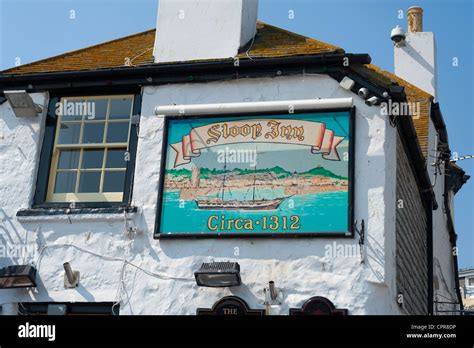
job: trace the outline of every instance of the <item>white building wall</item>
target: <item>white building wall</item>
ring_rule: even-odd
[[[405,44],[394,48],[394,55],[395,75],[396,75],[411,83],[432,95],[437,99],[437,75],[436,52],[436,46],[435,37],[432,32],[407,32],[406,37]]]
[[[44,118],[16,119],[6,102],[0,106],[2,131],[2,174],[0,184],[2,215],[0,235],[4,242],[27,244],[32,251],[24,258],[1,258],[0,266],[33,261],[38,269],[38,288],[0,290],[0,303],[12,304],[23,301],[121,301],[121,314],[195,314],[197,307],[210,307],[221,297],[232,294],[241,297],[253,308],[264,308],[264,289],[272,279],[284,293],[283,305],[269,307],[269,314],[287,314],[290,307],[300,307],[305,300],[313,296],[325,296],[340,308],[348,308],[351,314],[401,314],[396,302],[395,283],[395,142],[396,130],[389,125],[388,119],[381,117],[379,108],[366,106],[361,99],[341,88],[335,80],[322,75],[237,80],[207,83],[174,84],[144,88],[133,197],[133,204],[139,208],[138,213],[126,216],[118,214],[24,217],[16,218],[17,209],[31,207],[44,122]],[[257,239],[153,240],[164,119],[154,115],[154,107],[158,105],[307,99],[318,98],[353,97],[356,108],[355,183],[355,220],[366,220],[366,255],[364,264],[359,256],[330,258],[325,255],[327,245],[358,245],[358,236],[346,239]],[[239,261],[243,283],[240,287],[223,289],[197,287],[193,275],[203,261]],[[62,264],[67,261],[81,273],[80,287],[74,289],[64,289]],[[127,226],[137,226],[140,232],[133,237],[124,233]],[[16,156],[23,156],[19,162],[14,163]]]

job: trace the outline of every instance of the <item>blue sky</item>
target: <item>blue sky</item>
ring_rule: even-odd
[[[473,32],[474,2],[470,0],[419,0],[415,1],[393,0],[260,0],[259,20],[342,47],[349,53],[370,53],[374,63],[385,69],[393,71],[393,49],[389,31],[397,24],[406,28],[406,18],[398,19],[399,10],[406,10],[409,6],[418,5],[424,8],[424,31],[435,31],[438,51],[438,97],[448,130],[451,149],[461,155],[474,154],[472,139],[474,134],[474,66],[474,36]],[[157,0],[0,0],[0,70],[14,66],[18,58],[22,64],[149,29],[156,25]],[[456,195],[455,220],[459,250],[459,264],[461,268],[474,267],[474,183],[470,182]],[[470,174],[474,174],[474,159],[457,162]],[[459,65],[455,68],[452,63],[454,57],[458,57]],[[294,18],[290,20],[289,11],[293,11]]]

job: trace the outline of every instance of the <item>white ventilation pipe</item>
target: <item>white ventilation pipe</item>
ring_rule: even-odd
[[[292,113],[297,111],[314,110],[347,109],[352,107],[353,103],[353,98],[333,98],[329,99],[316,99],[296,100],[276,101],[254,102],[223,103],[209,104],[166,105],[155,107],[155,114],[169,116],[214,115],[236,113],[276,112],[281,111]]]

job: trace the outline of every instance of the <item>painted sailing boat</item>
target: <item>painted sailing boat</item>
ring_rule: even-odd
[[[253,187],[252,200],[224,200],[224,196],[226,173],[226,162],[224,165],[223,180],[221,193],[221,197],[212,199],[195,200],[196,204],[199,209],[220,210],[273,210],[277,209],[284,200],[291,196],[278,198],[270,199],[255,199],[256,183],[256,167],[255,167]]]

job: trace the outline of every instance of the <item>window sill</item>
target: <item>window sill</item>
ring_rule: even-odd
[[[124,213],[132,214],[137,212],[137,207],[125,206],[120,207],[88,207],[69,209],[71,208],[59,208],[55,207],[47,208],[35,208],[19,210],[16,214],[18,221],[25,222],[56,221],[60,221],[62,220],[71,222],[72,220],[81,221],[119,221],[124,219]]]

